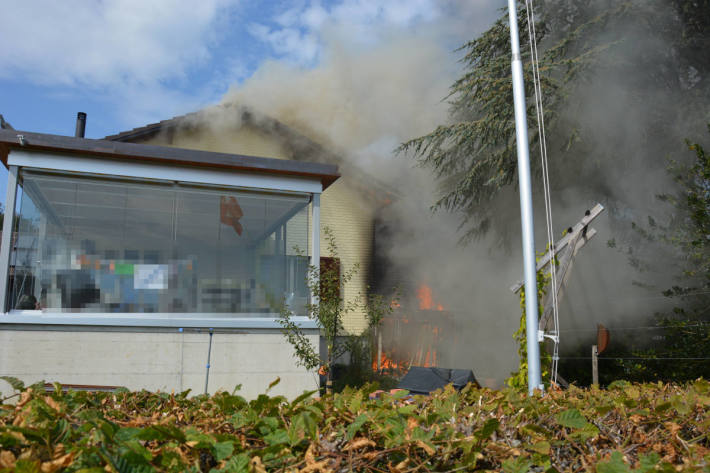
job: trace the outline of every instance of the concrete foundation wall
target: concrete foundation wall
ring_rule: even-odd
[[[209,337],[208,332],[157,332],[25,330],[7,329],[0,328],[0,375],[16,377],[29,384],[41,381],[80,384],[124,386],[130,390],[173,391],[178,392],[191,389],[193,394],[204,393]],[[252,399],[265,392],[269,384],[278,377],[282,381],[269,392],[293,398],[305,391],[317,389],[317,375],[297,366],[292,348],[278,330],[231,333],[217,333],[213,334],[209,380],[209,393],[219,390],[232,391],[236,385],[242,384],[240,395]],[[318,335],[314,329],[306,336],[318,347]],[[10,386],[0,380],[0,391],[4,394],[11,392]]]

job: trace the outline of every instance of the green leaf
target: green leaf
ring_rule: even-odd
[[[551,448],[551,444],[547,441],[542,441],[534,444],[530,446],[531,449],[536,452],[541,454],[548,455],[549,455]]]
[[[176,426],[161,424],[156,424],[142,430],[137,437],[142,440],[175,440],[182,443],[186,441],[186,437],[183,431]]]
[[[201,448],[211,448],[215,443],[215,439],[209,435],[203,433],[191,427],[186,430],[185,435],[187,442],[194,442],[192,448],[200,449]]]
[[[601,462],[597,464],[596,469],[596,473],[630,473],[631,471],[624,461],[621,452],[616,451],[611,454],[611,459],[607,462]]]
[[[694,399],[688,399],[693,397],[690,394],[685,397],[679,396],[678,395],[672,397],[670,402],[673,408],[681,415],[686,415],[690,413],[692,409],[692,405],[694,404]]]
[[[502,464],[502,468],[505,473],[527,473],[532,465],[533,464],[529,459],[522,457],[517,457],[517,458],[505,460]]]
[[[264,441],[269,445],[273,445],[288,444],[290,441],[288,433],[285,429],[279,429],[265,436],[264,437]]]
[[[354,420],[347,428],[347,436],[349,440],[353,438],[358,431],[368,420],[368,416],[366,414],[362,414],[355,418]]]
[[[216,460],[220,461],[232,455],[234,448],[234,443],[230,441],[225,441],[221,442],[216,442],[212,449],[212,452]]]
[[[275,380],[270,383],[267,389],[267,392],[271,390],[274,387],[279,384],[281,380],[278,376]]]
[[[348,409],[351,413],[356,414],[359,410],[362,403],[363,395],[362,391],[357,391],[351,398],[348,404]]]
[[[603,405],[601,406],[595,406],[595,410],[598,415],[603,416],[614,409],[614,405]]]
[[[25,389],[25,384],[19,379],[15,377],[7,376],[0,376],[0,380],[1,379],[7,382],[14,390],[19,391],[24,391]]]
[[[597,436],[600,433],[597,427],[590,423],[586,423],[581,429],[577,429],[572,432],[571,436],[578,439],[582,442]]]
[[[225,465],[220,471],[228,473],[248,473],[249,469],[248,468],[250,458],[247,453],[243,453],[233,457],[227,461]]]
[[[491,418],[486,421],[481,429],[475,432],[474,435],[480,442],[487,439],[496,431],[500,424],[497,418]]]
[[[661,459],[657,452],[652,452],[649,454],[641,454],[639,457],[639,468],[635,471],[639,473],[646,473],[655,470],[656,464],[657,466]]]
[[[143,429],[136,427],[125,427],[119,429],[114,436],[115,440],[119,442],[124,442],[129,441],[135,439],[147,429]],[[153,440],[150,438],[145,438],[142,440]]]
[[[293,400],[291,404],[291,408],[293,408],[297,406],[303,402],[305,400],[309,399],[314,394],[318,392],[317,390],[312,390],[314,391],[303,391],[305,392]]]
[[[579,429],[584,428],[588,423],[586,418],[576,409],[570,409],[557,414],[556,419],[559,424],[565,427]]]
[[[40,461],[36,460],[25,459],[21,459],[16,462],[14,471],[17,473],[41,473]]]
[[[302,412],[292,418],[292,422],[289,428],[289,436],[291,440],[291,444],[294,445],[304,438],[307,437],[312,439],[315,438],[318,425],[316,420],[311,412]]]
[[[616,380],[609,384],[607,387],[608,390],[623,389],[631,385],[628,381],[622,380]]]

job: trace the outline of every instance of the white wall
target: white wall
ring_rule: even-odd
[[[0,375],[17,377],[28,384],[40,381],[80,384],[124,386],[132,390],[173,391],[177,392],[192,388],[192,395],[204,392],[209,336],[207,332],[172,332],[168,333],[96,331],[13,330],[0,328]],[[237,384],[242,384],[240,395],[252,399],[265,392],[269,384],[279,376],[282,381],[269,392],[293,398],[305,391],[317,389],[317,376],[296,365],[293,350],[278,330],[232,333],[215,333],[213,337],[209,378],[209,391],[225,390],[231,392]],[[309,340],[317,346],[318,340],[317,330],[307,331]],[[12,390],[4,381],[0,381],[0,391],[6,395]]]

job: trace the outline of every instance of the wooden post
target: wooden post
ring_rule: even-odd
[[[592,371],[593,385],[597,385],[597,387],[599,383],[598,378],[598,354],[597,345],[593,345],[592,348]]]

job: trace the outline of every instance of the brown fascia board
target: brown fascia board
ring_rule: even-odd
[[[176,165],[235,170],[249,172],[318,178],[325,189],[341,176],[336,165],[250,156],[192,150],[180,148],[91,139],[9,130],[0,130],[0,158],[6,167],[8,155],[11,150],[30,150],[79,155],[96,156],[111,159],[146,162],[167,165]]]
[[[240,113],[242,121],[246,124],[264,130],[267,134],[276,135],[277,139],[284,138],[293,143],[299,143],[303,144],[293,151],[298,155],[315,155],[320,157],[319,162],[324,161],[336,164],[344,169],[345,173],[353,178],[361,192],[365,195],[377,201],[381,205],[388,205],[400,195],[388,186],[359,168],[345,161],[338,155],[278,120],[263,114],[258,114],[246,107],[227,104],[213,106],[217,108],[233,109],[235,113]],[[201,112],[194,112],[178,116],[112,135],[106,136],[105,140],[124,142],[141,142],[152,138],[161,133],[169,133],[176,130],[182,126],[199,126]],[[189,121],[193,117],[197,118],[194,124]]]

